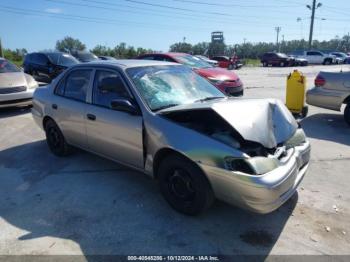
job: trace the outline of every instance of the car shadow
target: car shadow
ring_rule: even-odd
[[[320,113],[318,114],[314,114],[299,121],[304,130],[307,136],[313,138],[322,140],[326,140],[346,145],[350,145],[350,141],[349,137],[350,133],[350,127],[345,121],[343,115],[337,114]]]
[[[162,197],[155,181],[140,173],[129,169],[110,161],[79,150],[66,158],[55,157],[49,152],[45,140],[25,144],[0,151],[0,216],[9,224],[15,227],[18,235],[10,235],[7,243],[15,242],[19,248],[24,241],[27,247],[33,239],[31,248],[46,255],[51,252],[67,254],[67,246],[55,242],[55,238],[70,240],[78,244],[83,254],[89,259],[89,255],[129,255],[133,254],[146,255],[180,255],[189,254],[194,255],[215,254],[220,256],[233,255],[259,255],[263,258],[268,255],[278,239],[298,200],[297,194],[275,212],[265,215],[254,214],[218,201],[207,212],[195,217],[184,216],[171,209]],[[55,237],[47,240],[46,236]]]
[[[16,116],[28,113],[32,112],[31,111],[31,106],[25,106],[21,107],[14,107],[0,108],[0,119],[5,118]]]

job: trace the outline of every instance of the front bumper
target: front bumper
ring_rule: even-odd
[[[0,97],[0,108],[11,107],[20,106],[24,106],[31,105],[32,103],[32,99],[35,88],[29,89],[27,87],[27,90],[23,92],[14,93],[6,94],[1,94]]]
[[[306,142],[299,146],[292,148],[287,151],[287,156],[283,158],[279,167],[272,171],[260,176],[253,176],[238,172],[234,172],[224,169],[216,167],[201,165],[211,184],[214,192],[217,198],[230,204],[239,206],[254,212],[263,214],[271,212],[278,208],[294,194],[303,178],[307,170],[310,157],[310,143]]]
[[[244,89],[242,84],[238,85],[233,85],[230,83],[228,84],[224,84],[217,86],[219,89],[227,95],[230,96],[242,96],[244,91],[243,91]]]

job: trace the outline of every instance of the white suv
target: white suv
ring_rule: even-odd
[[[321,64],[325,65],[334,64],[336,63],[336,59],[335,56],[331,55],[328,55],[319,51],[304,51],[303,55],[301,56],[306,59],[307,59],[308,63],[311,64]]]

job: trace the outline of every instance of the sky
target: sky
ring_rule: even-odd
[[[2,20],[0,28],[0,37],[5,48],[25,48],[30,52],[46,49],[54,49],[56,41],[62,39],[66,36],[71,36],[80,40],[90,49],[99,44],[113,47],[119,43],[124,42],[131,46],[148,48],[159,51],[167,51],[172,43],[184,41],[193,44],[200,42],[210,42],[211,31],[223,31],[226,44],[232,45],[244,42],[276,42],[276,27],[281,27],[280,39],[290,40],[303,38],[308,39],[311,11],[305,5],[312,5],[312,0],[164,0],[0,0],[0,13]],[[314,39],[325,40],[346,34],[350,31],[350,0],[317,0],[323,5],[316,10],[314,32]]]

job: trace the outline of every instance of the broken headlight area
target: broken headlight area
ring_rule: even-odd
[[[238,172],[240,172],[252,175],[262,175],[271,171],[275,169],[279,166],[278,160],[273,158],[259,157],[246,158],[242,158],[226,157],[225,160],[225,168],[231,171]]]
[[[300,145],[306,142],[306,137],[304,132],[302,128],[298,128],[292,137],[285,143],[286,149],[292,148]]]

